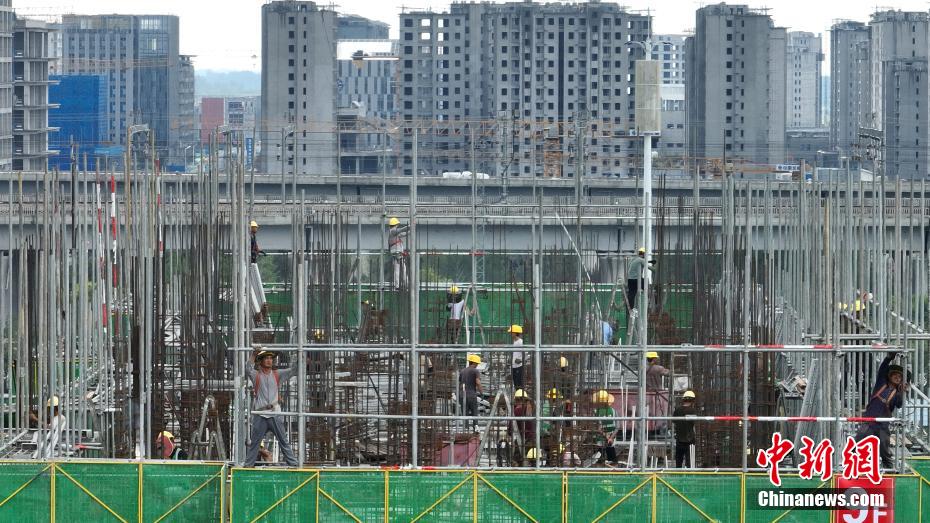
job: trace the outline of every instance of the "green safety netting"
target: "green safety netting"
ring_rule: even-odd
[[[47,463],[36,462],[34,463],[0,463],[0,521],[40,522],[44,523],[50,521],[51,499],[51,465]]]
[[[233,469],[231,473],[230,503],[230,518],[231,522],[274,521],[316,521],[317,491],[318,472],[311,470],[277,469]]]
[[[225,488],[225,468],[219,464],[179,463],[181,464],[144,464],[142,468],[143,478],[143,521],[152,523],[202,521],[221,521]]]
[[[758,489],[772,489],[766,474],[694,472],[648,474],[616,472],[490,472],[456,471],[232,469],[229,489],[224,488],[227,471],[222,464],[184,463],[126,463],[79,461],[75,462],[0,462],[0,521],[50,522],[63,521],[116,521],[158,523],[165,521],[257,521],[498,522],[641,522],[741,521],[830,522],[833,515],[830,511],[768,510],[756,506]],[[923,498],[930,499],[930,460],[912,460],[916,474],[894,476],[895,521],[930,521],[930,500],[924,508]],[[783,488],[830,488],[835,482],[806,481],[793,474],[782,475]]]

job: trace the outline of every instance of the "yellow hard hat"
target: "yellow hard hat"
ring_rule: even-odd
[[[453,285],[449,288],[449,293],[452,294],[457,294],[459,290],[457,286]]]
[[[615,401],[615,396],[611,394],[608,394],[608,400],[607,400],[609,404],[613,404]]]
[[[481,364],[481,359],[480,355],[476,354],[469,354],[467,357],[467,361],[471,363]]]
[[[640,247],[638,250],[638,253],[641,254],[645,254],[646,250],[644,247]]]
[[[252,220],[250,223],[250,227],[254,227],[256,228],[258,227],[258,223],[256,221]]]
[[[683,393],[682,399],[695,399],[696,397],[695,393],[692,390],[688,390]]]
[[[47,401],[47,407],[57,407],[60,405],[60,401],[58,396],[56,395],[52,395]]]
[[[513,324],[508,330],[509,333],[519,334],[523,334],[523,329],[521,325]]]
[[[646,353],[646,359],[660,358],[658,353],[654,351],[651,351]]]
[[[536,448],[530,448],[527,453],[527,459],[533,460],[537,459],[538,454]]]
[[[568,367],[569,364],[567,358],[563,357],[559,357],[559,367],[564,369],[564,368]]]
[[[517,389],[514,395],[515,399],[524,398],[528,398],[528,396],[524,389]]]
[[[600,390],[594,394],[592,400],[595,403],[605,403],[609,402],[610,398],[610,394],[605,390]]]
[[[322,339],[324,337],[324,333],[323,329],[315,329],[313,333],[313,336],[318,339]]]
[[[547,394],[547,397],[551,399],[557,399],[561,397],[560,393],[557,388],[551,388]]]
[[[854,308],[855,312],[860,312],[862,309],[862,303],[860,299],[856,299],[855,301]]]
[[[167,431],[163,431],[159,433],[158,437],[161,438],[169,439],[173,440],[174,438],[173,434],[171,432]]]
[[[388,222],[388,225],[392,227],[399,225],[400,222],[398,218],[394,217],[391,217]]]
[[[264,349],[260,350],[256,356],[256,359],[260,359],[265,357],[266,356],[270,356],[274,357],[277,355],[276,352],[269,350]]]

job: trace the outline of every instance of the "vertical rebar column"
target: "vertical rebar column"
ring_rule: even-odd
[[[644,148],[643,207],[643,243],[646,261],[641,280],[642,285],[639,294],[641,307],[640,316],[640,357],[638,415],[640,424],[638,432],[638,440],[640,468],[645,470],[647,462],[645,439],[647,435],[646,398],[646,371],[647,365],[646,354],[648,347],[648,325],[650,277],[649,264],[652,254],[651,215],[652,186],[651,169],[651,135],[645,135],[643,143]]]
[[[408,269],[410,273],[408,279],[410,295],[410,335],[411,413],[411,463],[414,468],[419,467],[419,434],[419,358],[417,350],[419,335],[419,311],[418,300],[419,284],[416,242],[416,227],[418,167],[418,142],[419,128],[415,126],[412,146],[413,170],[409,194],[409,217],[408,248],[410,261]]]

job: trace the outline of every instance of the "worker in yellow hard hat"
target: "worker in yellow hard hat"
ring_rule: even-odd
[[[409,225],[401,226],[399,218],[391,217],[388,221],[388,240],[389,252],[392,258],[393,270],[393,288],[398,289],[406,286],[407,278],[407,262],[406,264],[407,250],[405,244],[405,240],[409,230]]]
[[[170,432],[166,430],[159,433],[156,437],[154,442],[156,453],[161,459],[182,460],[188,459],[188,455],[186,451],[181,448],[175,441],[174,435]]]
[[[693,449],[695,442],[694,420],[675,420],[673,423],[676,442],[675,455],[676,468],[682,468],[686,461],[691,468],[694,466],[693,459]],[[680,405],[677,406],[673,414],[674,417],[696,416],[697,414],[694,404],[696,396],[693,391],[688,390],[683,393]]]
[[[670,400],[668,390],[663,383],[663,377],[670,375],[671,371],[663,366],[659,362],[659,354],[653,350],[646,353],[647,366],[646,371],[646,384],[647,400],[649,412],[657,416],[668,416]],[[666,420],[651,421],[650,430],[664,430],[668,424]]]
[[[514,394],[513,416],[519,418],[528,418],[526,421],[522,420],[518,420],[514,423],[508,423],[508,433],[513,439],[513,449],[521,449],[535,446],[535,421],[528,420],[535,417],[534,406],[527,392],[523,389],[517,389]],[[519,453],[514,456],[518,462],[522,457],[522,453]],[[518,431],[516,435],[512,432],[515,424]]]
[[[273,351],[258,347],[250,356],[250,364],[246,368],[246,376],[252,385],[254,399],[252,404],[251,427],[251,436],[246,455],[245,466],[252,467],[258,457],[260,444],[268,432],[272,432],[278,440],[282,453],[289,466],[298,467],[297,459],[286,437],[286,433],[281,415],[276,413],[281,412],[281,388],[298,372],[300,359],[296,353],[293,357],[289,367],[283,369],[275,368],[274,361],[277,354]]]
[[[463,409],[466,416],[478,416],[478,395],[483,394],[483,390],[480,379],[480,372],[477,366],[481,364],[481,357],[477,354],[469,354],[467,357],[467,367],[460,372],[459,379],[459,389],[460,397],[463,398]]]
[[[594,394],[592,398],[594,406],[594,416],[603,419],[598,422],[599,426],[599,431],[595,438],[595,443],[600,447],[600,455],[597,462],[609,465],[616,462],[617,458],[616,450],[614,446],[615,437],[618,429],[615,418],[616,414],[613,405],[615,399],[608,391],[601,389]]]
[[[463,320],[466,313],[466,303],[463,295],[458,287],[454,284],[449,287],[447,295],[447,303],[446,307],[449,312],[449,316],[446,322],[447,343],[457,343]]]
[[[654,271],[655,260],[650,260],[647,264],[646,255],[646,248],[640,247],[637,252],[637,256],[631,258],[628,263],[627,276],[627,298],[630,311],[637,309],[638,305],[637,298],[639,290],[644,288],[645,271],[648,266],[649,271]]]
[[[259,255],[265,255],[264,251],[260,249],[257,239],[257,234],[259,227],[257,222],[253,220],[250,223],[250,236],[251,258],[251,263],[257,263]]]
[[[34,460],[42,458],[47,459],[57,457],[62,455],[62,447],[64,447],[62,440],[62,435],[68,426],[68,419],[61,411],[61,401],[58,395],[52,395],[47,399],[46,404],[47,413],[44,421],[46,430],[44,433],[44,442],[41,449],[41,454],[39,447],[39,432],[34,432],[32,438],[32,443],[37,446],[32,456]],[[38,410],[30,413],[30,420],[39,426]]]
[[[522,348],[524,343],[523,340],[523,330],[522,325],[514,324],[507,330],[511,335],[512,343],[515,347],[512,356],[511,369],[513,386],[515,390],[524,388],[525,383],[525,368],[526,362],[525,357],[526,355]]]

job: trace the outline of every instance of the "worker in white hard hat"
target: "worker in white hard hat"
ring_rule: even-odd
[[[512,324],[508,330],[511,335],[512,340],[512,344],[515,348],[512,354],[512,361],[511,365],[512,379],[514,390],[522,389],[525,384],[525,367],[526,363],[525,358],[526,354],[523,350],[523,326],[516,324]]]
[[[260,249],[257,239],[257,234],[259,227],[256,221],[252,220],[250,223],[250,231],[251,263],[258,263],[258,255],[265,255],[264,251]]]
[[[481,357],[477,354],[469,354],[467,357],[467,367],[460,372],[459,379],[459,387],[460,397],[463,398],[463,409],[466,416],[478,416],[478,395],[483,393],[478,366],[481,362]]]
[[[188,455],[186,451],[181,448],[175,441],[174,435],[170,432],[166,430],[159,433],[156,437],[154,443],[157,456],[163,459],[180,460],[184,460],[188,459]]]
[[[61,404],[59,396],[53,395],[46,402],[47,413],[45,429],[41,447],[39,449],[39,432],[34,433],[31,442],[37,446],[36,450],[33,454],[33,459],[49,459],[63,455],[62,449],[63,443],[61,440],[63,432],[67,429],[68,423],[67,417],[61,413]],[[38,418],[34,421],[38,422]]]
[[[409,229],[409,225],[400,225],[400,220],[395,217],[391,217],[388,221],[388,244],[393,266],[393,285],[396,290],[406,285],[407,279],[406,258],[408,254],[405,244],[405,240]]]
[[[675,420],[673,423],[676,442],[675,453],[675,458],[676,468],[681,468],[687,463],[690,468],[694,468],[693,457],[693,449],[695,442],[694,420]],[[696,396],[693,391],[688,390],[683,393],[680,405],[677,406],[673,414],[674,417],[696,416],[697,412],[694,405]]]
[[[446,307],[449,312],[449,317],[446,322],[447,340],[448,343],[457,343],[463,320],[466,313],[466,303],[463,294],[457,286],[453,284],[448,290]]]
[[[281,411],[280,387],[297,373],[300,358],[295,355],[289,368],[283,369],[274,369],[275,352],[258,347],[250,356],[250,364],[246,369],[246,374],[253,387],[254,397],[252,411],[262,411],[261,415],[254,412],[251,417],[252,428],[250,441],[245,460],[245,467],[253,467],[257,458],[261,442],[268,432],[272,432],[278,440],[281,450],[288,465],[294,467],[298,466],[297,459],[288,442],[281,415],[276,413]]]
[[[631,258],[628,264],[627,275],[627,298],[629,307],[631,311],[638,308],[637,298],[639,290],[643,289],[644,285],[645,273],[647,266],[650,271],[654,271],[655,260],[650,260],[647,265],[645,248],[642,247],[637,250],[637,256]]]

